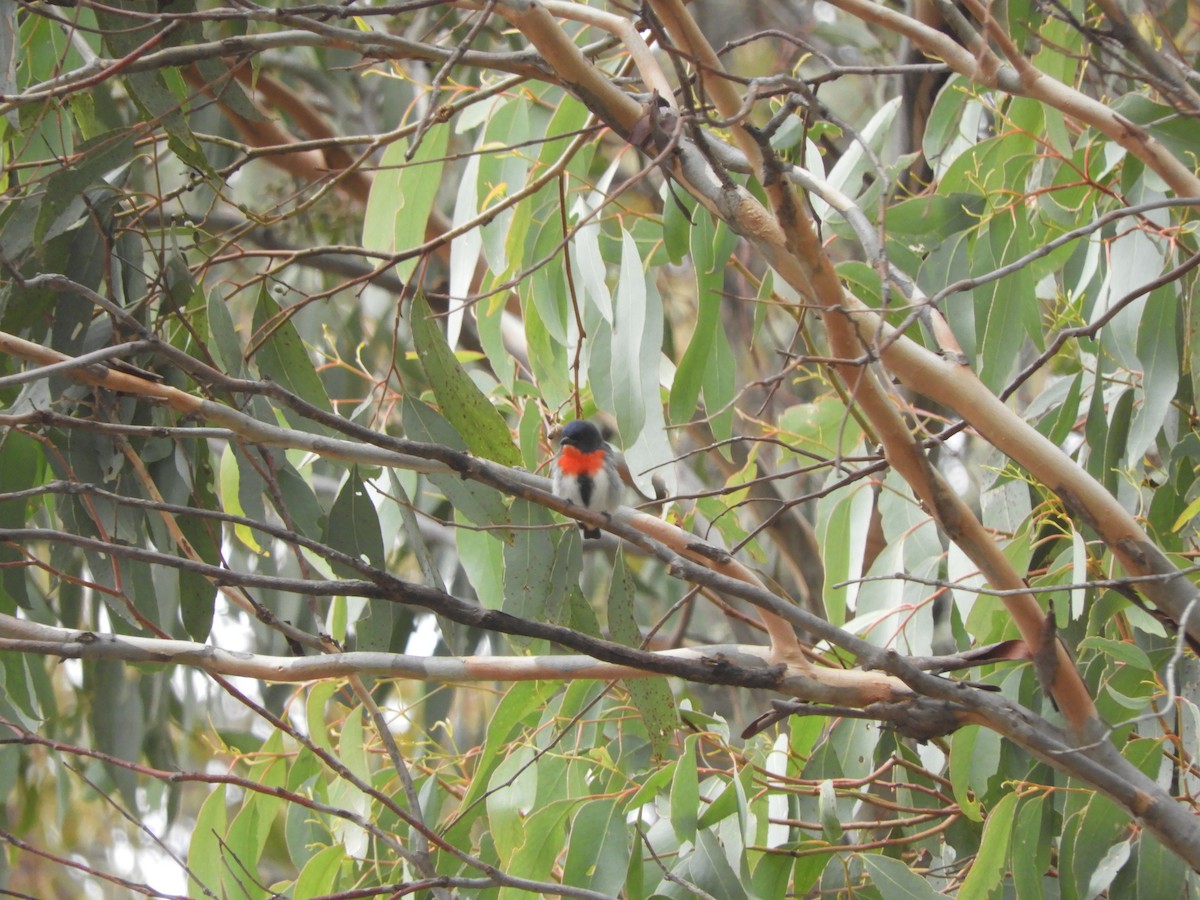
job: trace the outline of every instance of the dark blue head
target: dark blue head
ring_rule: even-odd
[[[600,432],[595,425],[586,420],[575,420],[566,424],[561,432],[560,444],[574,447],[582,453],[590,453],[602,448],[603,442]]]

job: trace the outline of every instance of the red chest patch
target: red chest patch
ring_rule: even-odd
[[[573,476],[594,476],[603,468],[605,453],[603,449],[598,450],[588,453],[581,452],[574,447],[567,445],[562,447],[558,462],[559,467],[564,475]]]

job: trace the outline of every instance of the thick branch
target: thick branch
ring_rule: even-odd
[[[1040,101],[1103,133],[1143,162],[1161,177],[1180,197],[1200,197],[1200,179],[1145,130],[1119,114],[1103,103],[1046,75],[1023,59],[1009,59],[1013,67],[983,65],[980,60],[942,33],[912,18],[873,0],[830,0],[832,4],[868,22],[872,22],[906,37],[929,56],[942,59],[955,71],[983,85]]]
[[[634,665],[600,661],[590,656],[502,656],[436,657],[380,652],[352,651],[311,656],[277,656],[227,650],[204,643],[75,630],[46,626],[0,613],[0,649],[69,659],[116,660],[139,664],[188,666],[217,675],[249,677],[271,682],[289,683],[364,675],[435,682],[442,684],[530,680],[619,679],[659,677],[664,673]],[[716,645],[663,651],[632,651],[635,658],[667,660],[675,669],[671,674],[688,679],[686,672],[701,675],[723,670],[732,677],[745,676],[742,686],[763,687],[763,673],[771,668],[767,648],[744,645]]]

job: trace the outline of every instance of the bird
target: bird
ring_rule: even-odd
[[[553,494],[575,505],[608,514],[618,507],[621,500],[622,484],[615,460],[615,451],[602,437],[600,431],[592,422],[580,419],[565,424],[559,439],[559,450],[555,457],[553,467]],[[600,539],[600,529],[579,524],[585,539]]]

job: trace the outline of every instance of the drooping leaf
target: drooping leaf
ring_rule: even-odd
[[[506,524],[510,521],[510,514],[503,497],[494,489],[473,481],[465,480],[456,475],[432,473],[424,477],[444,494],[455,514],[476,525],[491,526]],[[440,444],[458,450],[468,449],[464,437],[444,418],[424,403],[406,398],[402,408],[402,419],[407,435],[414,440]],[[511,542],[511,534],[502,530],[491,531],[492,537]]]
[[[335,549],[376,568],[382,568],[384,564],[384,548],[377,510],[369,494],[366,484],[355,465],[350,471],[329,512],[323,542]],[[360,573],[342,563],[334,561],[331,567],[343,577],[362,578]]]
[[[1013,885],[1018,897],[1041,897],[1043,877],[1049,868],[1052,850],[1045,794],[1022,799],[1013,825],[1010,858]]]
[[[146,119],[161,121],[166,132],[170,149],[186,166],[205,173],[212,173],[210,164],[183,111],[189,91],[176,69],[140,71],[135,70],[125,74],[130,86],[128,96],[139,108]],[[135,54],[146,37],[139,30],[128,27],[129,18],[121,14],[119,10],[141,11],[140,4],[133,0],[115,0],[94,13],[112,58],[119,59]]]
[[[956,800],[965,815],[973,821],[984,821],[981,809],[979,783],[975,778],[974,753],[980,730],[975,726],[967,726],[955,732],[951,739],[950,770],[950,778]]]
[[[656,755],[661,758],[668,754],[678,722],[678,715],[670,687],[665,678],[628,679],[625,683],[634,707],[640,713]],[[622,552],[616,555],[608,607],[609,630],[613,639],[628,646],[639,647],[642,642],[642,630],[635,617],[637,589]]]
[[[518,498],[512,506],[513,524],[517,526],[512,543],[504,546],[504,611],[518,617],[538,621],[558,621],[548,610],[561,611],[565,594],[568,587],[566,570],[556,568],[556,559],[564,556],[564,532],[551,532],[553,521],[547,509]]]
[[[1109,881],[1116,870],[1111,868],[1102,868],[1112,848],[1121,842],[1119,838],[1129,825],[1129,815],[1106,797],[1094,793],[1086,800],[1079,812],[1064,819],[1060,849],[1060,858],[1064,895],[1082,898],[1096,896],[1089,888],[1098,871],[1105,872]],[[1126,852],[1121,860],[1121,865],[1127,857]]]
[[[1013,836],[1013,822],[1019,799],[1016,793],[1011,792],[1004,795],[994,807],[988,811],[978,853],[967,876],[959,890],[959,896],[965,900],[985,900],[998,889],[1008,868],[1009,850]],[[1027,852],[1024,848],[1019,852]]]
[[[689,420],[694,411],[704,382],[704,373],[711,360],[713,343],[718,325],[724,274],[724,262],[713,258],[713,226],[708,211],[698,211],[695,216],[696,223],[691,232],[690,248],[697,289],[697,305],[696,324],[689,343],[678,365],[672,387],[669,408],[670,421],[677,424]]]
[[[220,895],[226,857],[223,847],[227,826],[226,797],[226,786],[221,784],[215,787],[201,806],[193,827],[187,855],[188,862],[189,890],[192,896]]]
[[[623,229],[620,271],[612,317],[612,346],[611,373],[614,408],[621,434],[631,440],[640,433],[646,414],[642,386],[647,378],[653,383],[657,381],[658,351],[655,347],[649,360],[643,358],[643,337],[646,327],[647,305],[647,289],[640,256],[632,236]]]
[[[324,412],[331,412],[331,405],[323,384],[314,367],[310,354],[293,322],[282,311],[265,287],[259,292],[253,320],[254,338],[251,342],[254,360],[261,373]],[[306,431],[326,430],[309,419],[285,406],[281,412],[293,427]]]
[[[117,759],[135,763],[140,761],[146,726],[143,702],[136,677],[117,661],[103,660],[91,664],[91,676],[88,680],[92,698],[91,723],[98,750]],[[137,787],[138,779],[134,772],[122,766],[106,765],[107,772],[119,789],[124,802],[131,809],[138,809]]]
[[[505,420],[459,363],[447,343],[439,325],[422,296],[418,294],[413,301],[410,313],[412,331],[419,358],[438,400],[442,414],[474,454],[506,465],[517,466],[522,462]]]
[[[1152,292],[1149,297],[1136,337],[1136,353],[1142,369],[1142,401],[1131,424],[1125,458],[1127,466],[1136,466],[1160,433],[1175,397],[1180,374],[1177,349],[1178,335],[1178,319],[1176,313],[1178,298],[1176,288],[1172,285]]]
[[[902,861],[881,855],[867,853],[860,857],[871,875],[872,880],[883,896],[897,900],[932,900],[941,896],[930,884],[912,871]]]
[[[689,735],[685,741],[671,780],[670,797],[671,823],[677,838],[682,842],[694,842],[697,838],[697,823],[699,816],[699,787],[696,756],[697,735]]]
[[[342,845],[331,845],[320,850],[307,861],[293,885],[292,896],[298,900],[323,896],[332,892],[336,883],[340,867],[347,861],[347,853]]]
[[[615,797],[599,799],[584,803],[574,815],[569,832],[569,842],[563,872],[564,883],[587,888],[609,896],[619,896],[631,854],[631,848],[619,800]]]
[[[412,159],[408,160],[409,144],[404,138],[391,143],[384,152],[377,174],[373,182],[363,222],[363,247],[390,254],[407,252],[424,243],[426,229],[440,182],[449,135],[449,125],[435,125],[428,130]],[[394,270],[398,278],[408,280],[420,261],[416,255],[397,262]]]
[[[92,187],[107,176],[112,177],[132,160],[135,135],[131,132],[118,132],[100,136],[79,146],[80,161],[77,165],[61,167],[47,181],[44,199],[41,203],[32,236],[33,242],[40,243],[60,233],[89,212],[84,190]]]

